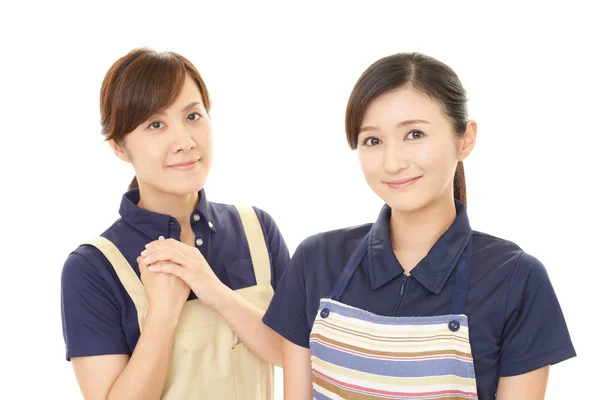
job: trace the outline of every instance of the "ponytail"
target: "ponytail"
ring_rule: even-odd
[[[134,177],[130,184],[128,188],[129,189],[139,188],[137,180],[137,179],[134,175]]]
[[[461,202],[466,205],[467,204],[466,185],[465,175],[464,171],[463,162],[459,161],[455,172],[454,179],[454,195],[455,199]]]

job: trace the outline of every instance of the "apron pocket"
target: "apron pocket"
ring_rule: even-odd
[[[231,359],[236,391],[238,400],[272,400],[274,395],[274,384],[273,367],[255,356],[244,344],[240,342],[231,349]]]
[[[198,329],[177,330],[171,361],[162,399],[171,400],[190,400],[199,398],[237,400],[237,395],[231,365],[231,358],[229,354],[230,345],[235,338],[233,333],[228,327],[224,321],[213,325]]]

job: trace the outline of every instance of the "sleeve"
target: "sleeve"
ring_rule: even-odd
[[[500,376],[511,376],[523,374],[576,356],[562,311],[544,266],[536,258],[523,252],[518,260],[508,288],[507,306],[504,323],[500,353]]]
[[[289,250],[279,229],[272,217],[266,212],[258,208],[254,207],[256,213],[260,222],[270,255],[272,269],[271,273],[272,277],[272,285],[275,290],[290,259]]]
[[[263,318],[264,323],[283,337],[291,342],[309,349],[309,339],[311,327],[309,325],[307,313],[306,271],[315,263],[311,263],[309,257],[315,251],[310,237],[300,244],[285,269],[284,273],[270,305]]]
[[[126,354],[130,353],[121,323],[121,312],[113,292],[108,284],[88,258],[77,252],[73,252],[68,257],[63,267],[61,278],[61,306],[63,335],[66,347],[66,357],[68,361],[73,357],[113,354]]]

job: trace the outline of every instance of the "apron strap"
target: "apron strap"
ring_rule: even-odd
[[[235,206],[239,214],[249,248],[257,283],[260,286],[271,286],[271,265],[268,251],[261,225],[255,212],[252,206],[236,206]]]
[[[471,238],[469,234],[468,242],[464,251],[459,260],[457,267],[455,286],[450,311],[450,315],[461,315],[465,313],[466,303],[470,282],[470,278],[472,258]]]
[[[84,243],[95,247],[102,252],[114,269],[119,279],[132,300],[138,313],[138,317],[142,316],[142,312],[147,310],[147,297],[144,286],[132,267],[116,246],[109,240],[100,236],[92,239]]]
[[[340,301],[341,298],[350,281],[357,270],[367,252],[368,242],[370,236],[370,232],[360,242],[351,255],[343,269],[335,285],[330,298],[335,301]]]

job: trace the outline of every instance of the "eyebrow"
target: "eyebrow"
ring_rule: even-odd
[[[189,104],[185,107],[184,107],[183,111],[187,111],[201,104],[201,103],[197,101]]]
[[[396,127],[401,127],[409,125],[416,124],[420,123],[429,124],[429,122],[425,120],[417,119],[410,119],[412,120],[407,120],[396,123]],[[359,129],[359,133],[361,132],[374,131],[378,131],[380,130],[376,127],[370,126],[364,126]]]
[[[187,111],[193,108],[202,104],[201,102],[196,101],[190,103],[186,106],[184,107],[182,111]],[[157,116],[165,116],[165,114],[164,110],[161,111],[155,114]]]

